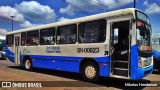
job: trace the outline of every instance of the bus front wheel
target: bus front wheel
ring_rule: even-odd
[[[82,74],[84,79],[84,80],[89,81],[93,81],[91,82],[96,81],[99,79],[99,72],[98,65],[95,64],[97,63],[91,62],[86,62],[83,66]]]
[[[25,69],[27,70],[31,70],[32,68],[32,63],[30,59],[26,59],[24,65]]]

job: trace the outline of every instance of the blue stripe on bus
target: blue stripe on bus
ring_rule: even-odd
[[[14,53],[12,52],[6,47],[5,49],[6,53],[6,57],[12,62],[14,63],[15,62],[14,57]]]
[[[62,56],[53,56],[37,55],[29,55],[29,56],[32,60],[33,67],[43,68],[52,69],[66,71],[75,72],[79,72],[80,68],[79,70],[80,65],[80,61],[83,60],[83,57],[78,57]],[[95,59],[97,61],[100,67],[99,66],[100,70],[100,76],[109,76],[109,67],[110,69],[109,60],[109,56],[105,57],[97,57],[92,59]],[[23,63],[23,59],[25,55],[21,54],[20,57],[21,58],[20,60],[20,64],[21,66],[25,65]],[[101,68],[102,64],[106,66],[102,68],[102,66]]]
[[[37,59],[42,60],[40,59],[47,60],[59,60],[72,61],[77,61],[75,62],[80,61],[85,57],[81,57],[69,56],[54,56],[40,55],[28,55],[29,57],[33,59]],[[92,57],[98,62],[104,62],[105,63],[106,62],[110,62],[108,61],[110,60],[105,58],[110,56],[105,56],[107,57]],[[25,54],[21,54],[21,57],[20,55],[21,59],[25,56],[27,56]]]
[[[137,80],[149,75],[150,74],[152,73],[153,69],[153,65],[149,67],[145,68],[139,68],[138,65],[138,49],[137,45],[133,45],[131,48],[131,58],[130,65],[131,63],[130,68],[130,78],[134,80]]]
[[[160,60],[160,52],[156,51],[157,50],[152,50],[152,53],[155,58],[156,56],[156,60]]]
[[[138,65],[138,49],[137,45],[133,45],[131,48],[131,54],[130,67],[130,78],[135,79],[137,78],[137,70],[136,72]]]

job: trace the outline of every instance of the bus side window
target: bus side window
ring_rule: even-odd
[[[43,45],[53,45],[55,41],[55,28],[47,28],[49,29],[44,29],[40,30],[40,44]]]
[[[14,42],[14,35],[7,35],[6,44],[8,47],[12,47]]]
[[[79,43],[93,43],[104,42],[106,37],[106,20],[95,20],[97,21],[92,21],[81,23],[80,22],[78,29],[79,27],[79,38],[78,39]]]
[[[31,31],[27,32],[27,45],[38,45],[39,43],[39,30],[34,30],[36,31]]]
[[[24,32],[22,33],[21,34],[21,46],[25,46],[26,42],[26,33]]]
[[[119,33],[118,34],[119,29],[117,28],[116,27],[113,31],[115,32],[113,33],[114,35],[113,34],[114,42],[113,40],[114,45],[118,43],[118,39]]]
[[[62,26],[57,28],[57,44],[74,44],[76,42],[76,38],[77,32],[76,33],[77,29],[77,25],[75,24],[71,25]]]

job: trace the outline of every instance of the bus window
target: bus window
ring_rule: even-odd
[[[37,31],[31,31],[27,32],[27,44],[28,46],[33,45],[38,45],[39,43],[39,30],[35,30]]]
[[[70,25],[58,27],[57,30],[57,44],[74,44],[76,41],[76,36],[77,26],[75,23],[74,25]]]
[[[112,38],[114,38],[113,44],[114,42],[113,46],[114,45],[118,43],[118,39],[119,33],[118,34],[119,29],[117,28],[116,27],[113,31],[114,33],[112,34],[114,34]]]
[[[21,46],[25,46],[26,42],[26,33],[24,32],[22,33],[21,34]]]
[[[82,23],[79,25],[79,42],[82,43],[93,43],[104,42],[105,40],[106,34],[105,30],[106,32],[106,20],[96,20],[98,21],[94,21]]]
[[[40,30],[40,44],[43,45],[53,45],[55,42],[55,28],[48,28],[50,29],[46,29]]]
[[[14,39],[14,35],[7,35],[6,45],[9,47],[12,47],[13,45]]]

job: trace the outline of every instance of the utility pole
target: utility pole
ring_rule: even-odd
[[[134,0],[134,8],[136,8],[136,0]]]
[[[15,18],[15,16],[10,16],[12,19],[12,32],[13,30],[13,18]]]

